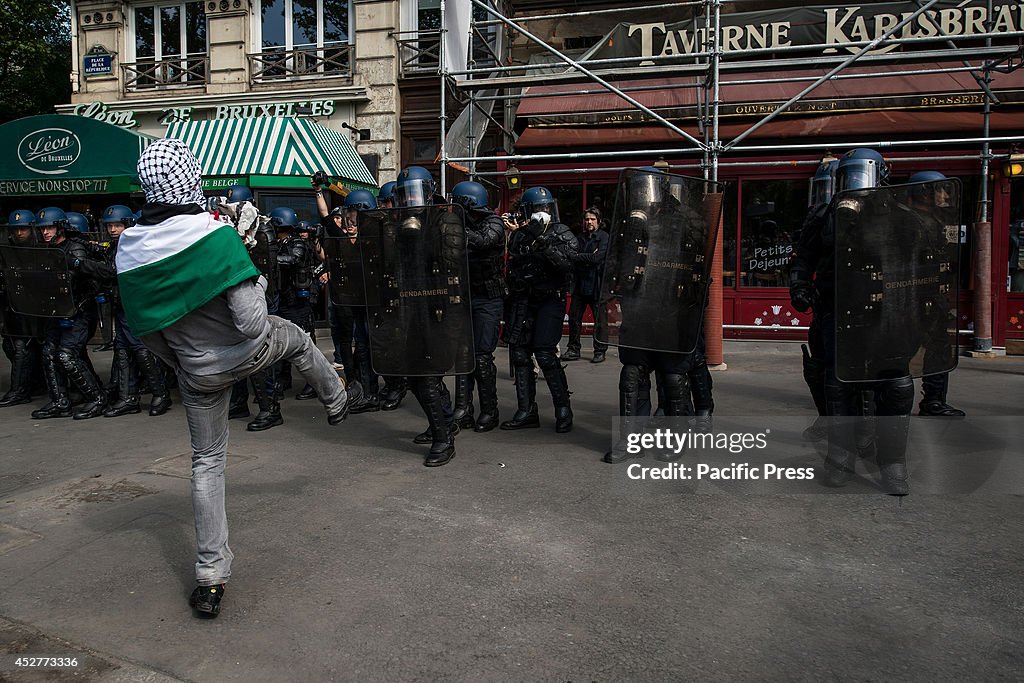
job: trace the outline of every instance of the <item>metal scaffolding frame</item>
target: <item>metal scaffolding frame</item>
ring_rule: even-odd
[[[989,87],[992,72],[1008,72],[1022,66],[1021,40],[1017,45],[996,45],[993,39],[1023,38],[1024,31],[994,33],[993,0],[987,0],[984,33],[898,37],[903,28],[933,8],[941,0],[915,0],[917,10],[903,13],[899,21],[875,39],[724,51],[722,46],[723,30],[721,7],[741,0],[695,0],[510,18],[483,0],[468,0],[493,19],[471,21],[472,33],[480,27],[495,27],[523,37],[559,61],[553,65],[511,65],[509,58],[513,42],[508,39],[498,67],[478,69],[471,61],[463,71],[448,71],[444,54],[446,0],[441,0],[441,145],[439,157],[442,193],[447,189],[447,164],[466,164],[472,177],[486,178],[501,175],[501,171],[476,171],[478,162],[577,162],[585,159],[700,157],[692,163],[675,164],[673,168],[700,168],[706,180],[717,181],[720,167],[753,163],[721,161],[723,155],[772,151],[794,153],[845,147],[850,143],[792,143],[769,146],[742,144],[747,138],[804,99],[823,83],[849,79],[968,72],[974,77],[984,101],[979,136],[950,139],[894,139],[860,142],[856,145],[885,148],[946,145],[979,146],[978,154],[952,156],[937,154],[912,159],[975,159],[980,162],[981,196],[976,230],[983,247],[990,232],[987,182],[992,143],[1012,143],[1024,140],[1021,136],[990,136],[989,125],[992,106],[1000,103]],[[649,117],[644,123],[655,123],[679,136],[682,145],[667,144],[649,149],[574,153],[514,154],[512,148],[510,106],[527,98],[559,96],[566,93],[523,93],[521,89],[538,83],[537,69],[565,66],[565,72],[544,75],[544,84],[593,83],[597,86],[571,93],[611,93]],[[576,60],[527,30],[525,23],[700,6],[704,23],[703,34],[694,26],[694,40],[703,40],[698,52],[642,58],[654,67],[635,66],[638,57]],[[448,89],[466,94],[471,112],[487,100],[505,104],[505,155],[448,156],[446,102]],[[808,85],[727,141],[720,138],[721,86],[808,81]],[[689,88],[697,90],[697,135],[692,134],[629,95],[654,89]],[[754,79],[723,79],[723,74],[771,69],[780,72],[800,68],[827,68],[823,75]],[[847,73],[849,66],[871,64],[920,64],[935,61],[958,61],[964,66]],[[665,85],[618,87],[611,81],[653,76],[694,76],[694,82]],[[975,333],[975,350],[991,350],[991,319]],[[882,47],[927,44],[928,50],[876,53]],[[853,53],[821,55],[823,48]],[[556,171],[568,174],[585,172],[578,168]],[[976,299],[976,306],[989,307],[988,302]],[[977,283],[975,290],[989,289]]]

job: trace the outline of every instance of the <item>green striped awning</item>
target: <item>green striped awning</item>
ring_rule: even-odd
[[[222,119],[173,123],[169,127],[165,136],[180,139],[188,145],[200,162],[204,176],[229,176],[252,175],[277,176],[308,176],[318,170],[323,170],[330,176],[375,187],[377,183],[346,136],[306,119],[266,117],[262,118]]]

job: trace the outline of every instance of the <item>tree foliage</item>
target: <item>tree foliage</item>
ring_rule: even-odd
[[[71,94],[70,79],[70,9],[68,0],[0,0],[0,124],[24,116],[52,113],[55,105],[69,102]]]

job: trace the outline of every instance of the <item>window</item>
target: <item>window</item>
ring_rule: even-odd
[[[792,236],[794,230],[799,229],[806,213],[807,180],[748,180],[742,182],[742,211],[740,227],[740,285],[759,287],[788,287],[788,266],[793,247]]]
[[[1016,178],[1011,181],[1011,190],[1010,194],[1012,201],[1010,212],[1009,239],[1009,254],[1007,291],[1013,293],[1024,292],[1024,180]],[[963,263],[960,268],[963,270]]]
[[[402,0],[401,11],[401,29],[408,34],[400,41],[403,47],[402,63],[403,73],[420,71],[435,72],[439,64],[440,46],[439,38],[441,25],[440,0]]]
[[[178,85],[200,85],[206,83],[207,25],[202,1],[136,5],[129,15],[129,49],[134,60],[124,65],[126,89],[136,89]]]
[[[352,5],[351,0],[256,0],[254,6],[259,20],[254,22],[254,43],[260,45],[260,52],[253,61],[253,77],[257,80],[301,75],[349,74],[351,70],[350,54]]]

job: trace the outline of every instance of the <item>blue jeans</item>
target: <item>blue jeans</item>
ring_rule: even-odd
[[[309,335],[297,326],[276,316],[268,316],[272,327],[266,343],[253,357],[230,371],[211,375],[193,375],[177,368],[179,383],[193,450],[191,488],[197,540],[196,580],[199,585],[214,585],[228,582],[233,554],[228,545],[228,528],[226,516],[224,474],[228,441],[228,412],[232,387],[235,383],[282,360],[289,362],[317,392],[329,415],[339,412],[348,400],[344,385],[327,359],[314,345]]]

